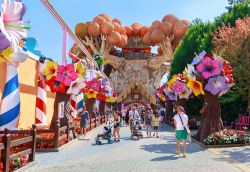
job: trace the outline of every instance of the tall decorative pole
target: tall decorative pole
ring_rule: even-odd
[[[84,101],[83,97],[83,93],[80,93],[77,97],[77,113],[79,113],[82,109]]]
[[[2,96],[2,100],[0,112],[0,130],[4,130],[5,128],[14,129],[17,127],[20,111],[20,91],[18,79],[18,75],[16,67],[12,64],[7,64],[7,72],[6,80],[4,88],[4,91]]]
[[[67,46],[68,36],[68,32],[66,28],[64,26],[63,28],[63,40],[62,55],[62,64],[65,65],[67,64],[67,58],[66,60],[67,54]]]
[[[41,125],[47,125],[46,118],[46,104],[47,106],[46,100],[47,96],[46,91],[46,85],[43,76],[41,76],[42,70],[43,72],[45,65],[46,67],[45,63],[39,62],[39,77],[37,93],[36,102],[36,110],[35,119],[35,123]]]

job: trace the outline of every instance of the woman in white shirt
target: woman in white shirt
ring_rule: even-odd
[[[180,143],[183,142],[183,158],[187,157],[186,156],[187,143],[186,142],[190,133],[190,131],[188,127],[188,117],[185,113],[185,111],[183,107],[182,106],[178,106],[177,109],[177,113],[174,117],[174,121],[176,138],[177,142],[176,140],[177,147],[176,154],[179,155],[180,153]]]

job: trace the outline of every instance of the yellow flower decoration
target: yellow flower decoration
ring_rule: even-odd
[[[168,91],[171,91],[171,86],[175,83],[178,78],[178,75],[174,75],[168,82],[167,87],[168,87]]]
[[[101,78],[102,78],[102,74],[98,71],[95,71],[96,77],[97,80]]]
[[[166,101],[166,97],[162,94],[161,94],[157,96],[159,96],[159,97],[162,101]]]
[[[77,73],[80,79],[83,78],[84,78],[86,72],[86,68],[84,66],[81,62],[78,62],[75,66],[76,73]]]
[[[87,99],[96,98],[98,93],[98,92],[92,89],[89,89],[87,93],[84,94],[86,95]]]
[[[114,98],[112,96],[108,96],[107,98],[106,96],[106,102],[110,102],[108,103],[113,102],[114,102]]]
[[[189,78],[189,80],[187,84],[187,87],[191,89],[193,92],[195,96],[201,95],[199,94],[205,95],[202,85],[202,83],[191,78]]]
[[[7,48],[0,53],[0,63],[7,61],[10,61],[9,57],[10,59],[10,57],[13,53],[14,52],[11,47],[9,47]]]
[[[43,73],[46,77],[46,80],[50,80],[53,76],[56,76],[57,68],[58,65],[57,62],[48,61],[46,67],[43,72]]]

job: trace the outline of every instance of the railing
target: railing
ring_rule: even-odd
[[[37,132],[37,151],[59,151],[60,146],[61,146],[66,143],[67,143],[71,140],[70,135],[70,131],[73,131],[74,129],[74,125],[69,123],[69,121],[68,121],[66,126],[64,126],[60,127],[59,122],[58,120],[56,126],[54,129],[41,129],[43,130],[38,129]],[[105,116],[99,116],[101,117],[90,118],[89,122],[90,126],[85,130],[88,132],[100,125],[106,122],[106,120]]]
[[[10,170],[10,164],[11,160],[15,160],[19,158],[20,156],[24,156],[28,155],[28,162],[31,162],[35,160],[36,142],[36,136],[37,132],[36,127],[37,126],[33,125],[31,130],[11,130],[5,129],[4,131],[0,131],[1,136],[2,142],[1,144],[0,142],[1,157],[1,161],[3,164],[3,171],[5,172],[9,172]],[[24,145],[25,144],[29,145],[28,146],[21,149],[21,151],[11,154],[12,149],[16,147]],[[16,139],[15,136],[22,137]]]
[[[60,121],[57,121],[55,129],[49,129],[37,130],[37,149],[50,148],[58,149],[61,145],[70,141],[70,130],[73,130],[73,126],[71,125],[70,125],[69,121],[68,121],[66,126],[64,126],[60,127],[59,122]],[[46,145],[44,148],[43,145]],[[45,138],[42,136],[46,136]],[[46,138],[47,137],[49,138]]]

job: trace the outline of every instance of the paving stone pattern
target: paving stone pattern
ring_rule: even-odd
[[[25,171],[34,172],[110,172],[218,172],[238,172],[243,171],[231,164],[222,157],[214,155],[209,151],[202,148],[195,143],[190,143],[188,146],[188,155],[185,159],[180,156],[174,155],[175,149],[175,143],[173,129],[168,126],[164,126],[159,133],[160,138],[144,138],[140,140],[131,140],[130,136],[129,127],[121,127],[121,142],[112,144],[95,145],[94,139],[98,133],[103,132],[101,127],[93,131],[86,136],[90,139],[88,140],[77,140],[64,149],[59,152],[51,153],[43,153],[37,154],[36,159],[38,163]],[[248,159],[249,157],[249,147],[248,149]]]

